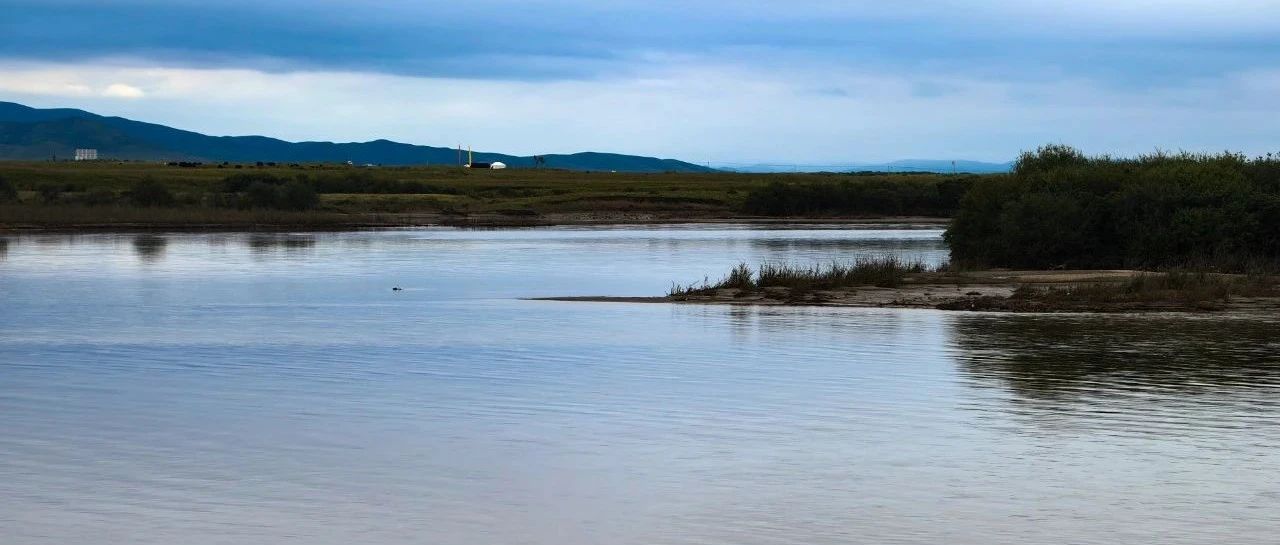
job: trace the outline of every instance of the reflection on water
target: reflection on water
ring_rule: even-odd
[[[10,239],[0,287],[0,543],[421,543],[623,544],[930,543],[1267,543],[1279,528],[1280,416],[1276,320],[1226,320],[1165,316],[1017,316],[957,314],[923,310],[583,304],[520,300],[530,295],[660,294],[672,281],[719,274],[739,261],[847,259],[878,252],[945,260],[938,230],[714,228],[427,230],[305,234],[43,235]]]
[[[936,240],[931,238],[866,240],[854,239],[766,239],[750,240],[752,246],[761,250],[771,252],[793,252],[797,251],[831,253],[838,256],[842,252],[858,251],[873,256],[885,254],[898,254],[915,250],[926,252],[936,248]]]
[[[315,235],[305,234],[252,234],[246,241],[249,248],[258,256],[279,251],[290,257],[304,256],[317,245]]]
[[[135,236],[132,241],[134,252],[143,263],[154,263],[163,258],[168,239],[162,236],[145,234]]]
[[[9,239],[4,237],[0,237],[0,261],[4,261],[8,254],[9,247],[10,243]]]
[[[962,369],[976,378],[1000,382],[1031,401],[1078,401],[1087,396],[1127,395],[1139,392],[1164,392],[1195,395],[1226,392],[1235,389],[1271,389],[1280,385],[1280,322],[1266,316],[1243,319],[1179,316],[1043,316],[957,315],[955,339]]]
[[[1228,433],[1263,426],[1273,429],[1280,403],[1273,395],[1280,387],[1280,325],[1272,315],[1247,318],[1171,316],[1030,316],[962,315],[956,317],[954,339],[959,367],[975,387],[1008,389],[1014,412],[1053,425],[1097,429],[1115,433],[1164,434],[1173,439],[1199,437],[1204,433]]]

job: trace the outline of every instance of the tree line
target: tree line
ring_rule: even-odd
[[[980,176],[973,175],[955,176],[933,175],[878,175],[861,177],[852,180],[809,182],[790,182],[775,180],[750,191],[745,198],[743,209],[747,214],[781,217],[897,216],[920,216],[949,217],[955,213],[965,192]]]
[[[965,195],[945,236],[951,248],[953,263],[974,266],[1032,268],[1162,268],[1191,266],[1221,270],[1239,270],[1273,266],[1280,261],[1280,159],[1269,155],[1251,159],[1236,153],[1213,154],[1159,153],[1132,158],[1090,157],[1071,147],[1053,144],[1021,155],[1010,175],[977,179]]]

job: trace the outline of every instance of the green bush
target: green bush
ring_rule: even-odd
[[[276,185],[262,181],[255,181],[245,189],[244,199],[248,208],[276,208],[278,201],[278,194]]]
[[[16,187],[6,179],[0,176],[0,202],[14,202],[18,200],[18,196]]]
[[[144,179],[133,186],[129,192],[130,199],[135,205],[146,207],[159,207],[170,206],[174,204],[175,198],[172,192],[164,185],[154,180],[148,179]]]
[[[301,181],[293,181],[285,184],[278,189],[277,208],[298,211],[315,209],[319,204],[319,196],[314,188]]]
[[[48,203],[55,203],[60,200],[64,190],[63,186],[61,184],[51,183],[45,183],[40,185],[37,189],[43,202]]]
[[[745,199],[744,209],[747,213],[769,216],[875,215],[880,216],[951,216],[956,210],[962,196],[978,176],[952,176],[930,175],[897,176],[882,175],[838,182],[820,182],[790,183],[775,181],[751,191]]]
[[[248,191],[250,187],[256,184],[262,184],[275,186],[284,184],[286,180],[284,178],[261,172],[249,172],[235,174],[225,177],[221,183],[221,188],[224,193],[240,193]]]
[[[113,204],[116,200],[116,196],[115,192],[108,188],[102,187],[97,187],[88,191],[85,195],[84,200],[85,204],[92,206],[99,206]]]
[[[1269,157],[1250,159],[1230,152],[1218,155],[1156,154],[1133,159],[1091,158],[1064,146],[1047,146],[1033,153],[1023,153],[1010,176],[979,179],[965,196],[946,235],[954,262],[970,266],[1033,268],[1162,268],[1191,265],[1234,270],[1280,262],[1280,163]]]
[[[294,181],[307,185],[317,193],[364,194],[458,194],[458,190],[454,188],[444,187],[413,180],[399,180],[380,177],[371,172],[363,171],[355,171],[341,174],[317,176],[313,178],[301,175]],[[235,173],[222,179],[220,190],[225,193],[246,193],[255,184],[283,186],[291,181],[286,178],[262,172]]]

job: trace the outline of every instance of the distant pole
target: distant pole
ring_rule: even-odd
[[[952,170],[952,174],[955,175],[956,173],[956,163],[953,159],[951,162]]]
[[[457,161],[458,167],[462,165],[461,145],[459,144],[458,143],[457,150]]]

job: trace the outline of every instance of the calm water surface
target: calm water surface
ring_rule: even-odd
[[[946,257],[939,231],[928,229],[716,228],[424,230],[320,234],[45,235],[0,237],[0,544],[430,543],[434,544],[1271,543],[1280,533],[1280,324],[1276,320],[1153,316],[1010,316],[911,310],[719,307],[533,302],[519,297],[550,295],[653,295],[744,261],[816,261],[888,252],[935,262]]]

